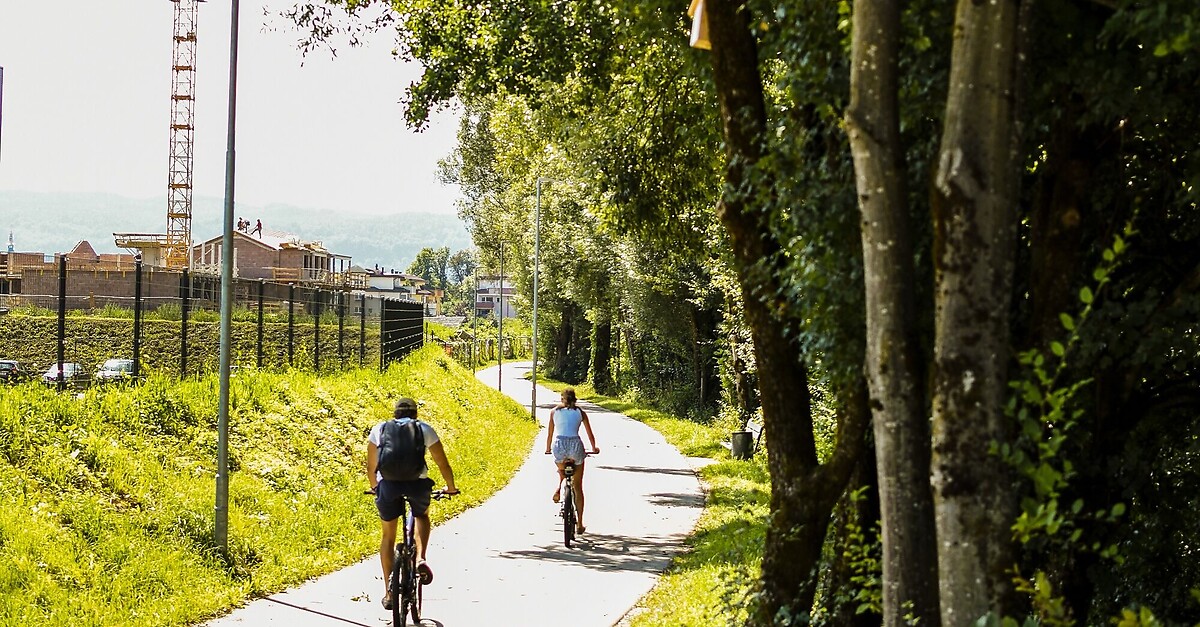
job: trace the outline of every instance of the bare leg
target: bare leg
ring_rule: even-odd
[[[426,549],[430,535],[431,526],[428,514],[421,516],[414,516],[415,528],[414,541],[415,541],[418,560],[425,560],[426,556]]]
[[[395,544],[398,522],[399,518],[389,521],[381,521],[381,539],[379,551],[384,583],[386,592],[389,585],[389,579],[394,563]]]
[[[559,494],[561,492],[561,488],[565,479],[564,467],[564,463],[560,463],[556,462],[558,478],[556,485],[556,489],[555,494]]]
[[[576,467],[576,472],[574,478],[575,495],[578,524],[581,534],[585,528],[584,521],[584,506],[585,502],[583,485],[584,471],[584,463],[580,462]]]

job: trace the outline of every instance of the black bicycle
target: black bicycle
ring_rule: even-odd
[[[566,548],[571,548],[575,536],[576,520],[576,512],[573,476],[575,471],[575,461],[568,459],[564,461],[563,470],[564,479],[559,491],[562,495],[560,513],[563,519],[564,541]]]
[[[388,583],[388,591],[393,603],[391,607],[394,627],[406,625],[407,616],[411,616],[414,625],[420,625],[424,582],[417,572],[418,558],[415,542],[415,521],[411,505],[406,499],[404,530],[402,538],[396,543],[393,564]],[[431,493],[432,500],[441,500],[461,493],[439,490]],[[369,490],[367,494],[375,494]]]

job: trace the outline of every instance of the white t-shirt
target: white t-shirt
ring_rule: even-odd
[[[418,420],[417,421],[421,428],[426,449],[439,441],[439,437],[434,429],[428,424]],[[368,437],[370,443],[378,447],[380,443],[381,434],[383,423],[379,423],[372,428]],[[378,481],[383,481],[382,475],[377,471],[376,476]],[[412,418],[400,418],[401,422],[416,420]],[[427,464],[426,471],[421,474],[422,478],[427,477]]]

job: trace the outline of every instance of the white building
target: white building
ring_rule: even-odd
[[[480,276],[478,280],[475,307],[477,315],[484,317],[494,317],[496,311],[501,311],[504,318],[512,318],[516,317],[516,311],[512,304],[512,298],[516,293],[510,277],[492,276]]]

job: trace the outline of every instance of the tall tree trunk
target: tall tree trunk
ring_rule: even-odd
[[[816,570],[833,506],[841,494],[861,447],[867,418],[865,382],[859,394],[845,394],[839,418],[837,447],[828,464],[817,464],[807,371],[794,338],[788,336],[784,308],[766,301],[782,293],[778,255],[782,247],[768,227],[765,209],[749,205],[754,189],[765,189],[761,172],[753,173],[762,157],[767,118],[756,45],[748,13],[740,0],[712,0],[707,9],[710,20],[711,58],[723,125],[726,150],[725,189],[716,212],[730,237],[747,320],[755,347],[772,488],[770,517],[764,551],[758,604],[748,620],[751,625],[772,625],[780,611],[797,617],[810,613],[816,585]]]
[[[613,383],[610,366],[612,337],[612,328],[611,321],[605,320],[594,325],[593,331],[591,376],[594,389],[601,394],[607,394],[612,391]]]
[[[569,362],[571,340],[574,335],[574,306],[572,302],[565,300],[561,315],[561,321],[555,330],[554,339],[554,353],[553,368],[551,372],[551,377],[560,380],[565,380]]]
[[[1015,490],[1010,469],[997,455],[989,454],[989,445],[1011,441],[1009,422],[1003,412],[1011,353],[1008,328],[1016,235],[1016,190],[1017,174],[1015,108],[1018,1],[1010,0],[992,2],[958,1],[945,122],[933,195],[935,246],[935,332],[933,387],[933,476],[939,551],[938,559],[942,624],[948,627],[969,624],[991,611],[1003,614],[1011,609],[1011,576],[1005,571],[1014,563],[1010,529],[1015,513]]]
[[[903,625],[906,613],[918,617],[921,624],[938,625],[937,553],[934,529],[933,495],[929,479],[930,443],[925,385],[925,362],[918,338],[911,226],[907,207],[906,170],[900,138],[897,82],[900,11],[898,0],[861,0],[854,5],[850,97],[846,120],[855,166],[858,202],[862,217],[862,240],[866,302],[866,370],[870,387],[882,517],[883,572],[882,589],[885,626]]]

